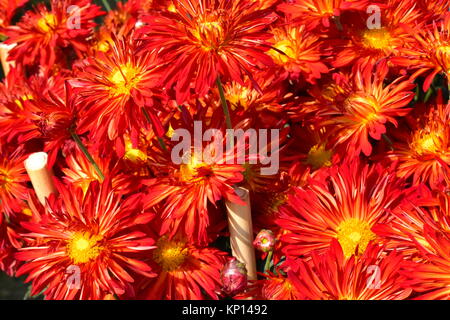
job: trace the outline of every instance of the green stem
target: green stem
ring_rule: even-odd
[[[6,213],[2,213],[7,224],[11,223],[10,222],[10,218]],[[1,203],[1,198],[0,200],[0,205]]]
[[[104,6],[107,11],[111,11],[111,6],[109,5],[108,0],[102,0],[102,2]]]
[[[395,149],[393,147],[393,143],[392,141],[386,134],[382,134],[383,139],[389,144],[389,147],[391,151]]]
[[[71,135],[73,139],[76,143],[85,156],[92,165],[97,173],[101,180],[102,181],[104,180],[104,176],[97,164],[87,149],[83,144],[80,138],[74,131],[70,131]]]
[[[148,113],[146,109],[142,107],[142,111],[144,115],[144,116],[149,124],[153,126],[153,124]],[[167,151],[168,150],[166,145],[163,139],[162,138],[157,136],[157,139],[160,145],[163,149],[165,151]]]
[[[273,250],[271,250],[268,254],[266,260],[264,268],[264,273],[267,273],[269,271],[270,267],[270,263],[272,259],[273,254]]]
[[[31,296],[31,291],[32,287],[33,286],[29,285],[25,294],[23,298],[23,300],[29,300],[29,299]]]
[[[232,124],[230,115],[227,102],[225,96],[223,86],[219,76],[218,76],[216,81],[219,91],[221,102],[222,106],[226,121],[227,129],[232,129]]]

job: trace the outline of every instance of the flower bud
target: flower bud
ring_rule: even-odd
[[[272,231],[270,230],[262,229],[258,234],[255,239],[253,243],[254,247],[258,250],[264,252],[268,252],[273,250],[276,240]]]
[[[224,267],[221,273],[221,279],[223,287],[223,291],[228,295],[233,296],[244,290],[247,286],[247,271],[244,263],[239,262],[236,258],[233,258],[227,262]]]

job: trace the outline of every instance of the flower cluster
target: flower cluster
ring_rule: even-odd
[[[0,86],[0,270],[11,276],[24,276],[32,295],[42,294],[46,299],[334,299],[450,299],[450,68],[450,3],[446,0],[279,0],[128,0],[100,7],[91,0],[7,1],[0,1],[1,56],[5,74]],[[231,257],[227,211],[229,204],[245,205],[237,192],[240,187],[249,191],[253,226],[253,239],[259,268],[257,280],[247,276],[250,267]],[[28,155],[41,151],[48,152],[57,191],[41,203],[36,196],[23,164]],[[267,174],[267,164],[277,169]]]

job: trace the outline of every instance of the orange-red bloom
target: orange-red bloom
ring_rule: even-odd
[[[396,79],[387,85],[384,84],[389,70],[386,63],[380,63],[371,76],[365,76],[360,69],[351,78],[336,76],[336,94],[331,98],[323,97],[328,108],[327,112],[329,117],[321,123],[328,127],[333,134],[334,138],[332,142],[337,147],[342,148],[344,152],[350,156],[357,156],[362,152],[366,155],[372,154],[372,145],[368,138],[379,140],[386,131],[386,122],[397,125],[396,117],[407,115],[410,109],[405,108],[414,96],[412,90],[415,86],[412,82],[402,77]]]
[[[337,240],[333,240],[330,249],[320,255],[315,251],[310,262],[298,261],[298,275],[300,279],[297,283],[297,290],[308,299],[315,300],[402,300],[408,298],[411,293],[411,289],[402,287],[406,277],[401,273],[401,269],[405,264],[403,256],[396,252],[386,253],[380,245],[369,245],[361,257],[352,256],[348,260]]]
[[[0,271],[12,276],[24,277],[32,295],[42,293],[48,299],[274,299],[278,300],[341,299],[450,299],[450,128],[449,77],[450,67],[450,0],[193,0],[138,0],[102,1],[108,11],[103,19],[99,0],[0,0],[0,41],[7,40],[0,51],[5,76],[0,85]],[[247,191],[250,198],[254,241],[258,279],[248,279],[241,262],[228,261],[233,234],[227,216],[231,203],[242,205]],[[36,151],[49,153],[48,167],[59,191],[40,204],[24,167],[25,158]]]
[[[136,49],[140,42],[131,37],[126,39],[116,39],[111,45],[111,52],[98,52],[98,56],[87,59],[81,69],[77,79],[70,82],[76,88],[76,92],[79,97],[79,102],[82,106],[82,120],[80,124],[80,131],[86,131],[91,130],[92,135],[101,146],[104,142],[105,137],[114,140],[118,137],[122,138],[127,129],[139,130],[147,124],[142,108],[146,109],[150,113],[156,113],[155,109],[160,102],[161,97],[159,88],[160,72],[158,59],[154,53],[148,51],[138,56]]]
[[[218,299],[221,291],[220,273],[226,261],[225,257],[225,253],[213,248],[204,248],[193,246],[182,240],[169,240],[164,236],[157,241],[157,248],[153,253],[153,259],[158,276],[150,280],[146,280],[139,286],[142,291],[142,295],[138,298],[156,300],[160,299],[181,300]]]
[[[24,78],[17,69],[13,69],[9,74],[5,85],[0,85],[0,98],[4,104],[3,110],[0,110],[0,127],[2,131],[0,135],[5,135],[8,143],[15,141],[19,143],[27,143],[34,138],[44,143],[44,151],[48,152],[50,156],[50,163],[52,164],[61,147],[67,139],[70,139],[70,129],[74,129],[77,111],[73,103],[71,89],[69,85],[64,86],[64,78],[61,76],[52,77],[48,78],[39,76],[33,76],[28,79]]]
[[[294,194],[289,197],[288,204],[280,209],[279,225],[288,231],[281,239],[284,245],[283,250],[287,257],[294,258],[305,255],[310,255],[313,250],[327,251],[333,238],[338,240],[346,257],[363,254],[370,242],[377,239],[376,235],[371,228],[377,223],[385,220],[389,211],[397,207],[402,197],[402,190],[405,185],[392,174],[380,165],[370,166],[355,162],[348,162],[339,166],[323,169],[310,179],[305,187],[296,189]]]
[[[364,11],[353,14],[345,15],[342,20],[344,31],[346,36],[343,41],[338,42],[336,58],[332,66],[339,67],[353,65],[355,71],[359,67],[370,74],[372,67],[381,60],[397,55],[402,48],[411,44],[414,40],[413,35],[404,28],[405,25],[416,28],[424,27],[421,19],[424,15],[416,7],[416,1],[406,0],[389,0],[375,7],[380,9],[378,18],[376,11],[370,15]]]
[[[272,29],[273,39],[271,40],[274,49],[272,49],[267,53],[272,56],[276,64],[280,66],[290,78],[297,79],[301,76],[304,77],[307,82],[314,83],[316,79],[320,78],[322,73],[326,73],[330,70],[323,62],[324,57],[330,52],[324,46],[324,42],[321,42],[319,36],[313,34],[307,31],[304,25],[298,27],[289,25]]]
[[[92,35],[93,29],[96,25],[93,19],[103,14],[99,7],[95,5],[89,0],[52,0],[50,11],[44,4],[40,4],[32,11],[28,11],[17,25],[9,27],[6,31],[6,35],[10,38],[5,43],[17,45],[12,50],[9,58],[22,65],[29,65],[33,66],[38,63],[41,67],[51,68],[57,60],[59,61],[64,50],[72,50],[79,56],[86,51],[88,44],[88,37]],[[66,51],[65,54],[71,53]]]
[[[424,91],[428,91],[435,76],[441,73],[447,77],[447,81],[449,81],[450,65],[450,13],[447,12],[444,19],[433,23],[425,28],[416,28],[407,30],[415,37],[415,41],[401,50],[402,57],[399,57],[393,60],[400,65],[413,69],[417,69],[414,75],[415,77],[423,74],[427,74],[423,86]]]
[[[225,79],[231,79],[241,84],[245,75],[252,79],[252,70],[272,64],[272,59],[264,53],[271,47],[267,40],[271,35],[265,30],[275,19],[275,15],[269,10],[255,10],[258,4],[252,1],[244,0],[180,0],[174,2],[173,11],[163,11],[158,15],[143,16],[143,20],[146,24],[140,31],[146,36],[147,42],[146,46],[147,50],[157,49],[167,66],[167,70],[162,81],[167,89],[176,83],[176,97],[179,104],[185,102],[189,96],[192,82],[196,94],[203,97],[213,85],[219,75]],[[259,86],[254,82],[255,87]]]
[[[242,181],[244,168],[239,164],[227,164],[236,162],[234,150],[224,153],[224,157],[218,157],[208,161],[193,149],[183,156],[183,162],[179,165],[167,162],[163,167],[160,163],[155,167],[159,172],[157,177],[146,182],[148,189],[146,197],[146,205],[151,206],[162,203],[161,215],[162,223],[160,233],[172,236],[181,232],[189,241],[203,244],[207,242],[207,228],[210,224],[209,220],[208,203],[216,205],[217,201],[224,199],[240,203],[240,199],[235,193],[233,186]],[[208,147],[214,149],[213,144],[205,145],[205,154]],[[225,145],[225,140],[220,142],[220,146]]]
[[[142,254],[153,248],[154,241],[144,232],[138,229],[139,225],[148,221],[153,217],[141,211],[137,196],[123,200],[111,189],[109,181],[105,181],[102,185],[95,183],[91,184],[85,195],[81,189],[58,184],[59,197],[51,195],[45,207],[32,203],[31,207],[35,221],[21,224],[30,232],[22,236],[28,242],[16,255],[16,259],[27,262],[17,272],[18,276],[28,273],[27,282],[32,281],[32,296],[43,291],[46,299],[104,299],[112,295],[133,295],[132,284],[137,275],[153,276],[150,266],[142,261]]]
[[[390,152],[386,157],[399,162],[397,170],[397,176],[406,178],[413,177],[413,184],[417,185],[424,182],[435,188],[444,181],[446,177],[450,177],[450,129],[448,125],[450,118],[450,104],[444,105],[439,103],[437,106],[430,109],[428,115],[423,115],[418,122],[418,127],[412,133],[409,139],[406,143],[398,143],[394,144],[394,151]]]

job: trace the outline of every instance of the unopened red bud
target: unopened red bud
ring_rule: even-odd
[[[247,278],[247,271],[245,265],[237,260],[236,258],[233,258],[227,262],[224,267],[221,274],[221,279],[223,287],[223,291],[228,295],[233,296],[243,291],[247,286],[248,279]]]
[[[268,252],[273,250],[276,240],[274,235],[272,231],[270,230],[262,229],[258,234],[253,243],[254,247],[258,250],[264,252]]]

